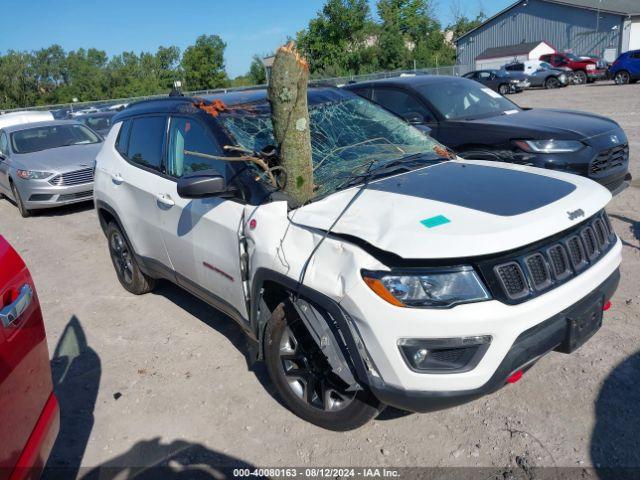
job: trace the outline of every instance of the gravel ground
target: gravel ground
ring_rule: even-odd
[[[546,466],[581,467],[640,466],[640,346],[640,294],[640,182],[636,182],[607,207],[617,233],[624,240],[622,282],[600,332],[582,348],[570,356],[553,352],[539,361],[520,381],[490,396],[458,408],[422,415],[387,410],[380,418],[354,432],[332,433],[299,420],[275,399],[262,365],[250,372],[245,364],[243,336],[232,321],[178,288],[164,283],[155,293],[136,298],[118,285],[96,215],[89,205],[42,213],[24,220],[8,201],[0,201],[0,231],[21,253],[33,273],[43,308],[52,358],[57,347],[67,353],[72,342],[59,342],[64,331],[75,334],[82,351],[68,370],[62,361],[53,361],[55,376],[61,379],[58,391],[62,407],[62,430],[50,463],[70,467],[145,465],[170,457],[175,464],[197,461],[211,465],[238,463],[259,466],[480,466],[496,468],[531,477],[531,468]],[[522,106],[580,109],[612,117],[624,127],[631,142],[631,173],[640,180],[640,84],[621,87],[602,84],[547,91],[530,91],[511,97]]]

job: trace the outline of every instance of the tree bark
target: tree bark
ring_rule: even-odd
[[[307,98],[307,86],[309,75],[309,69],[306,61],[296,50],[294,44],[291,42],[277,50],[272,68],[268,89],[268,96],[271,106],[271,115],[275,138],[279,150],[280,162],[286,174],[286,182],[284,190],[300,203],[306,202],[312,198],[314,189],[312,156],[309,126],[309,116]]]

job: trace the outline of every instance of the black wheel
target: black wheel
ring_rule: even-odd
[[[585,84],[587,81],[587,77],[586,72],[579,70],[574,72],[574,83],[577,84]]]
[[[622,70],[615,73],[614,78],[614,82],[618,85],[622,85],[629,84],[631,80],[629,72],[625,71],[626,70]]]
[[[498,88],[498,92],[502,95],[506,95],[510,93],[510,88],[508,84],[500,84]]]
[[[545,82],[545,88],[548,89],[552,89],[559,88],[561,84],[559,80],[555,77],[549,77]]]
[[[11,183],[11,188],[15,201],[17,207],[20,213],[23,218],[26,218],[31,216],[31,211],[27,209],[26,208],[19,193],[17,189],[13,183]]]
[[[135,259],[134,253],[120,229],[116,224],[112,222],[108,225],[106,233],[109,245],[110,256],[118,278],[122,286],[131,293],[138,295],[144,294],[152,291],[156,284],[156,280],[144,274],[140,269]]]
[[[265,333],[265,360],[270,377],[280,396],[293,413],[303,419],[326,429],[337,431],[346,431],[360,427],[377,415],[381,409],[380,403],[365,390],[354,392],[345,391],[347,386],[333,371],[327,359],[309,333],[289,301],[278,306],[273,312]]]

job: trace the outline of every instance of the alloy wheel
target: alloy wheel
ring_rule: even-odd
[[[509,93],[509,89],[510,90],[508,85],[507,85],[504,84],[499,86],[499,93],[502,95],[506,95]]]
[[[587,77],[585,72],[581,71],[577,71],[576,73],[575,71],[574,83],[577,84],[585,84],[587,80]]]
[[[117,232],[113,232],[110,241],[110,247],[111,255],[118,275],[126,284],[131,284],[133,280],[133,267],[131,254],[127,245],[121,235]]]
[[[546,87],[546,88],[551,89],[559,88],[560,84],[559,80],[553,77],[552,77],[548,79],[547,78]]]
[[[628,72],[624,71],[617,72],[614,78],[615,83],[619,85],[628,84],[630,81],[630,76]]]
[[[301,400],[310,406],[319,410],[335,412],[346,408],[355,398],[357,392],[346,392],[342,381],[334,374],[328,361],[308,333],[300,331],[296,336],[291,328],[287,326],[280,340],[279,350],[281,371],[285,378],[292,392]]]

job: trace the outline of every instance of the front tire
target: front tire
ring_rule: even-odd
[[[510,93],[510,88],[508,84],[501,84],[500,86],[499,84],[498,91],[499,93],[504,96]]]
[[[355,429],[367,423],[381,411],[381,404],[367,391],[347,392],[346,385],[332,370],[330,364],[309,333],[291,303],[288,301],[279,305],[273,312],[265,330],[265,360],[269,375],[280,397],[291,411],[302,419],[326,429],[337,431],[346,431]]]
[[[587,77],[588,79],[586,72],[579,70],[575,72],[574,83],[577,84],[586,84],[587,82]]]
[[[25,207],[22,199],[14,183],[11,183],[11,188],[15,201],[17,207],[20,213],[23,218],[27,218],[31,216],[31,211]]]
[[[111,259],[119,281],[126,290],[136,295],[140,295],[151,292],[154,288],[156,284],[156,280],[143,273],[137,263],[134,252],[118,225],[113,222],[107,226],[106,232]]]

